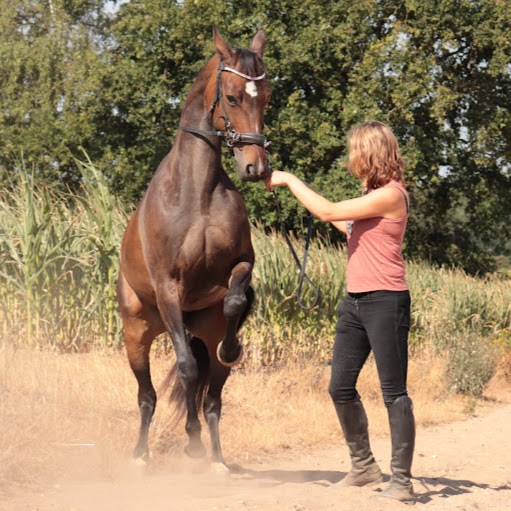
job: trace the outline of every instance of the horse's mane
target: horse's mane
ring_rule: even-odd
[[[264,72],[262,59],[258,55],[252,51],[245,48],[232,48],[232,50],[236,52],[234,65],[239,65],[240,71],[250,76],[259,76]]]

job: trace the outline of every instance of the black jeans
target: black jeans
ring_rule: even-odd
[[[333,350],[332,369],[329,391],[334,403],[341,404],[351,401],[357,397],[356,383],[361,370],[371,351],[373,351],[380,381],[384,402],[388,407],[400,396],[407,395],[408,335],[410,324],[410,295],[408,291],[374,291],[366,293],[348,294],[341,303],[338,309],[339,318],[336,327],[336,336]]]

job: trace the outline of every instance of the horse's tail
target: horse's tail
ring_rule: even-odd
[[[204,398],[209,386],[210,362],[208,351],[203,341],[196,337],[192,337],[190,341],[190,347],[193,355],[197,363],[198,371],[198,382],[196,398],[196,405],[199,412],[202,408]],[[177,365],[177,361],[172,367],[160,387],[159,391],[163,394],[171,387],[169,402],[173,404],[174,408],[173,417],[173,427],[175,427],[183,418],[187,410],[185,392],[179,380]]]

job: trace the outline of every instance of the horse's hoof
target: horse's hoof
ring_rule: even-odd
[[[137,446],[134,450],[132,454],[132,462],[138,465],[147,465],[150,460],[152,454],[151,452],[147,447],[145,448]]]
[[[147,466],[147,461],[141,457],[132,458],[129,462],[125,470],[125,474],[128,478],[132,478],[137,479],[142,478],[146,474]]]
[[[198,444],[194,445],[188,444],[184,449],[185,454],[189,457],[193,459],[197,459],[204,458],[206,455],[206,449],[202,443]]]
[[[240,343],[239,345],[240,347],[240,351],[238,356],[234,361],[230,362],[225,360],[221,357],[220,352],[223,342],[220,342],[217,348],[217,357],[221,364],[227,367],[233,367],[239,364],[241,361],[243,357],[243,347]]]
[[[140,457],[132,459],[132,464],[137,467],[145,467],[147,466],[147,462],[143,457]]]
[[[211,465],[211,471],[218,474],[229,474],[230,470],[228,468],[224,463],[220,462],[212,462]]]

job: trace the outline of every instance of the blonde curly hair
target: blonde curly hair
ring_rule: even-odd
[[[363,181],[364,185],[367,189],[376,189],[388,184],[391,180],[396,180],[406,187],[404,176],[405,159],[400,154],[397,141],[391,129],[384,123],[377,121],[368,121],[351,129],[348,135],[349,158],[346,164],[351,173]]]

